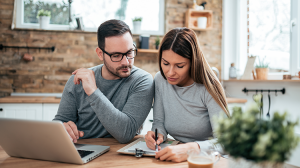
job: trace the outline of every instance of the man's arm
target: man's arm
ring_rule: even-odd
[[[152,105],[154,92],[153,79],[151,75],[147,74],[139,78],[137,83],[135,83],[124,107],[121,111],[114,107],[114,106],[100,90],[98,89],[86,99],[90,102],[90,104],[97,116],[100,121],[108,132],[121,143],[127,143],[135,136],[137,131],[142,124],[146,118],[149,112]]]
[[[67,82],[64,89],[61,100],[59,106],[58,111],[54,119],[52,120],[58,120],[64,122],[73,121],[71,122],[76,122],[78,118],[77,111],[77,105],[75,96],[73,90],[75,86],[73,83],[74,77],[73,75],[72,75]]]
[[[73,85],[74,76],[71,76],[67,82],[64,89],[61,100],[59,106],[58,111],[54,119],[52,120],[58,120],[63,122],[63,124],[69,135],[71,140],[75,143],[76,143],[78,138],[83,136],[85,134],[81,131],[78,131],[77,128],[78,127],[74,124],[76,123],[78,118],[77,109],[77,105],[73,90],[75,86]]]

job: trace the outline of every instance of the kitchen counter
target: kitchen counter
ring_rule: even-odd
[[[0,98],[0,103],[60,103],[60,97],[48,96],[10,96],[6,97]]]
[[[48,96],[7,96],[9,97],[0,98],[0,103],[60,103],[60,97]],[[247,99],[233,98],[227,98],[228,103],[246,103],[247,101]]]

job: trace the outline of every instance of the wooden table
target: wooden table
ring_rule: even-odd
[[[79,165],[64,163],[37,160],[17,158],[8,156],[4,150],[0,146],[0,167],[3,168],[46,168],[50,167],[53,168],[59,167],[66,168],[75,167],[90,168],[103,167],[107,168],[116,167],[145,168],[169,167],[176,168],[187,168],[188,166],[187,162],[177,163],[170,162],[157,160],[153,157],[147,157],[137,158],[132,155],[125,155],[115,152],[127,144],[121,144],[113,138],[96,138],[94,139],[86,139],[78,140],[78,143],[86,144],[103,145],[110,146],[110,151],[104,154],[99,157],[88,163],[83,165]],[[214,165],[214,168],[227,168],[227,159],[222,158],[219,162]],[[138,138],[140,136],[136,136],[132,141]]]

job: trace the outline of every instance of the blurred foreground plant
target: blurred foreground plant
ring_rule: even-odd
[[[217,128],[216,133],[218,137],[218,142],[222,145],[224,149],[231,157],[238,158],[242,158],[256,162],[261,162],[268,161],[276,163],[282,163],[288,159],[291,154],[291,150],[296,147],[300,139],[294,132],[294,128],[298,123],[298,119],[295,123],[287,120],[287,112],[281,115],[277,112],[274,113],[272,118],[268,120],[260,118],[260,112],[259,107],[262,105],[258,102],[259,98],[257,98],[257,104],[254,104],[244,112],[242,110],[240,107],[234,107],[233,110],[232,117],[228,118],[221,116],[218,120],[218,124]]]

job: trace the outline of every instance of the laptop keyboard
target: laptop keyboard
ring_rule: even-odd
[[[94,152],[94,151],[81,150],[77,150],[79,154],[81,157],[82,158]]]

